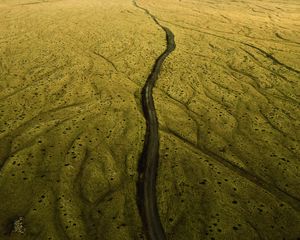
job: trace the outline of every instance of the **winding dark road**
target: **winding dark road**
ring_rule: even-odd
[[[165,240],[166,236],[162,225],[160,219],[157,206],[156,191],[156,181],[159,159],[159,145],[158,122],[155,109],[152,93],[153,88],[160,72],[162,64],[166,58],[175,48],[174,34],[166,27],[162,26],[157,20],[148,10],[137,5],[136,1],[133,2],[135,6],[145,11],[146,14],[150,16],[157,25],[165,32],[167,45],[165,51],[157,58],[142,90],[142,105],[147,127],[145,137],[145,142],[141,158],[139,164],[139,177],[137,185],[138,193],[138,204],[144,227],[149,240]]]

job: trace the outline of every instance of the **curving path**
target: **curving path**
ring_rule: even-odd
[[[142,104],[147,126],[145,137],[145,142],[142,156],[140,160],[139,167],[138,194],[138,203],[140,212],[147,236],[151,240],[162,240],[166,239],[165,233],[161,223],[158,211],[156,199],[156,179],[159,157],[159,146],[158,123],[153,98],[152,91],[161,69],[162,64],[166,58],[175,48],[174,34],[166,27],[162,26],[157,20],[148,10],[137,5],[136,1],[133,2],[135,6],[145,11],[146,14],[149,15],[160,28],[165,31],[166,35],[167,46],[164,52],[157,58],[150,74],[142,90]]]

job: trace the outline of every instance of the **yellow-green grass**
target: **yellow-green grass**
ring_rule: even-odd
[[[299,161],[300,151],[299,144],[300,130],[299,126],[300,112],[299,104],[300,80],[300,48],[299,6],[295,0],[282,3],[271,1],[170,1],[144,1],[140,3],[152,12],[160,22],[173,31],[177,47],[165,63],[155,91],[155,99],[160,125],[161,144],[159,178],[158,184],[160,212],[169,239],[296,239],[300,237],[300,192]]]
[[[140,104],[140,91],[155,60],[165,48],[165,33],[142,11],[126,0],[110,0],[17,1],[0,0],[0,200],[0,239],[109,239],[135,239],[144,238],[142,227],[136,204],[137,165],[143,145],[145,126]],[[154,94],[160,129],[160,165],[157,185],[160,214],[168,239],[296,239],[300,237],[299,176],[299,138],[300,46],[299,7],[296,1],[277,2],[273,0],[261,1],[232,1],[140,0],[139,5],[146,8],[174,33],[177,47],[164,63]],[[21,235],[13,224],[22,216],[25,233]]]
[[[143,234],[136,203],[137,164],[144,141],[145,124],[140,105],[140,91],[156,58],[164,48],[164,33],[140,10],[129,1],[71,1],[38,2],[30,1],[0,1],[0,160],[1,165],[0,180],[0,239],[130,239]],[[20,234],[13,224],[23,216],[22,224],[25,228],[25,234]]]

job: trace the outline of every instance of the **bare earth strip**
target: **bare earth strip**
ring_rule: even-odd
[[[141,7],[134,1],[134,5],[142,10],[153,19],[153,20],[166,34],[166,39],[167,45],[165,51],[157,58],[150,74],[142,90],[142,104],[147,125],[147,130],[146,130],[144,147],[139,165],[139,179],[137,184],[138,190],[137,194],[138,200],[138,204],[147,235],[150,240],[166,239],[165,233],[161,223],[157,207],[156,190],[156,182],[159,159],[159,146],[158,123],[156,112],[152,95],[153,88],[158,78],[163,62],[167,57],[176,47],[173,33],[167,28],[161,25],[154,16],[148,10]]]

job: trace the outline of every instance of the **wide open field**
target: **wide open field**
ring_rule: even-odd
[[[147,13],[128,0],[64,0],[56,1],[0,0],[0,240],[91,240],[98,239],[117,240],[146,239],[136,201],[136,182],[138,178],[138,163],[143,148],[146,126],[141,105],[141,90],[156,60],[166,47],[165,32]],[[248,239],[293,240],[300,239],[300,2],[296,0],[279,1],[233,0],[137,0],[138,5],[148,10],[161,25],[169,28],[175,36],[176,48],[163,63],[153,94],[159,123],[160,163],[158,171],[157,196],[160,218],[168,239],[181,240],[219,239],[232,240]]]

